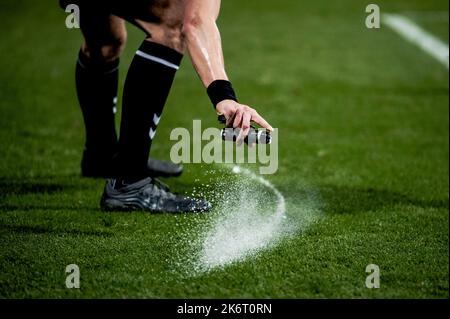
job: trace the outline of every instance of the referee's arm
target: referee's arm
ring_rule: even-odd
[[[225,115],[227,122],[227,126],[242,129],[238,140],[242,140],[248,134],[250,127],[250,122],[253,121],[257,123],[261,126],[271,131],[273,130],[272,126],[268,123],[251,107],[238,103],[225,69],[220,33],[216,23],[220,10],[221,0],[186,0],[186,10],[183,23],[183,33],[192,62],[200,78],[204,85],[208,90],[209,95],[219,114]]]

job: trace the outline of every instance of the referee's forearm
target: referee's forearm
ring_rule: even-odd
[[[202,20],[202,18],[197,18],[196,20],[188,21],[184,24],[183,30],[183,34],[193,65],[205,87],[208,87],[214,80],[228,80],[224,65],[220,33],[214,20],[212,19]]]

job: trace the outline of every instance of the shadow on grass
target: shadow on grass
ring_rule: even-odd
[[[321,202],[321,206],[327,213],[336,214],[345,214],[360,213],[379,210],[389,208],[396,206],[413,206],[428,209],[432,208],[437,209],[449,209],[449,198],[435,199],[427,199],[411,197],[398,192],[390,191],[385,189],[365,188],[352,187],[348,186],[324,185],[320,185],[316,190],[318,196],[317,200]],[[297,205],[302,205],[304,200],[310,196],[308,190],[299,190],[295,196],[289,196],[288,201]]]
[[[52,194],[74,189],[78,188],[75,185],[58,183],[48,182],[37,182],[26,180],[22,181],[0,181],[0,197],[5,197],[11,195],[16,195],[39,194]]]
[[[38,210],[59,211],[84,211],[88,212],[97,211],[101,209],[96,206],[84,205],[75,201],[66,201],[62,206],[60,200],[53,201],[46,199],[44,200],[41,198],[23,200],[18,203],[8,203],[7,198],[11,196],[20,198],[21,196],[32,195],[53,195],[61,193],[65,193],[69,195],[74,192],[86,190],[86,186],[78,182],[54,182],[52,177],[46,177],[38,182],[34,179],[15,180],[11,181],[7,179],[1,180],[0,176],[0,211],[34,211]]]
[[[101,212],[100,206],[96,207],[88,206],[78,206],[70,205],[73,203],[69,203],[66,205],[54,205],[48,204],[36,205],[32,205],[25,203],[22,205],[0,204],[0,212],[12,212],[17,211],[30,212],[42,210],[49,211],[73,211],[90,213],[95,212]]]
[[[0,225],[0,231],[4,231],[17,233],[22,234],[46,234],[69,235],[91,236],[100,237],[112,237],[113,233],[108,231],[94,230],[70,229],[47,228],[40,226],[18,225]]]
[[[320,188],[320,193],[322,198],[326,204],[325,208],[328,213],[341,214],[356,213],[360,212],[375,211],[386,208],[389,208],[397,205],[412,206],[423,208],[449,209],[449,202],[448,198],[444,199],[430,199],[412,198],[400,193],[383,189],[350,187],[346,186],[325,185]]]

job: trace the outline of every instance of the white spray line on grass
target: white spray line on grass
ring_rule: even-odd
[[[240,196],[237,201],[230,204],[222,204],[223,206],[219,208],[221,215],[215,222],[212,228],[205,234],[199,256],[198,265],[199,270],[207,271],[216,267],[223,266],[242,259],[267,247],[275,242],[285,234],[284,221],[286,218],[286,205],[284,196],[280,193],[274,185],[262,177],[255,174],[249,170],[238,166],[233,166],[232,172],[238,175],[242,175],[249,179],[248,185],[255,182],[260,184],[272,192],[276,199],[275,211],[272,212],[271,204],[264,195],[260,194],[261,189],[254,188],[250,189],[244,184],[240,190],[238,186],[234,191]],[[271,214],[264,214],[260,211],[262,205]],[[236,188],[234,184],[231,188]]]
[[[384,23],[393,29],[410,42],[416,45],[424,51],[446,66],[447,70],[449,67],[449,46],[431,34],[424,30],[407,18],[401,15],[395,14],[384,14],[382,17]]]
[[[274,185],[262,177],[255,174],[249,170],[238,166],[234,166],[232,170],[234,174],[242,174],[247,176],[251,179],[257,181],[271,190],[277,198],[277,203],[276,216],[283,217],[285,216],[286,209],[285,200],[284,196],[281,193]]]
[[[306,230],[311,224],[319,220],[323,215],[323,202],[319,193],[307,182],[299,179],[291,191],[295,194],[289,206],[284,196],[271,182],[248,169],[238,166],[221,165],[216,169],[204,172],[213,178],[206,185],[208,189],[206,195],[202,190],[193,192],[191,196],[209,197],[213,203],[214,211],[205,215],[190,215],[185,223],[179,225],[184,228],[177,233],[177,241],[182,238],[179,248],[174,257],[172,270],[180,275],[189,277],[201,275],[217,269],[221,269],[255,256]]]

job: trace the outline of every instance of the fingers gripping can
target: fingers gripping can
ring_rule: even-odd
[[[252,126],[247,137],[243,140],[247,144],[271,144],[272,140],[272,137],[268,131],[264,129],[257,129]],[[223,128],[221,131],[221,136],[224,141],[231,141],[236,142],[240,132],[240,128]],[[222,114],[218,119],[220,123],[225,124],[225,118]]]

